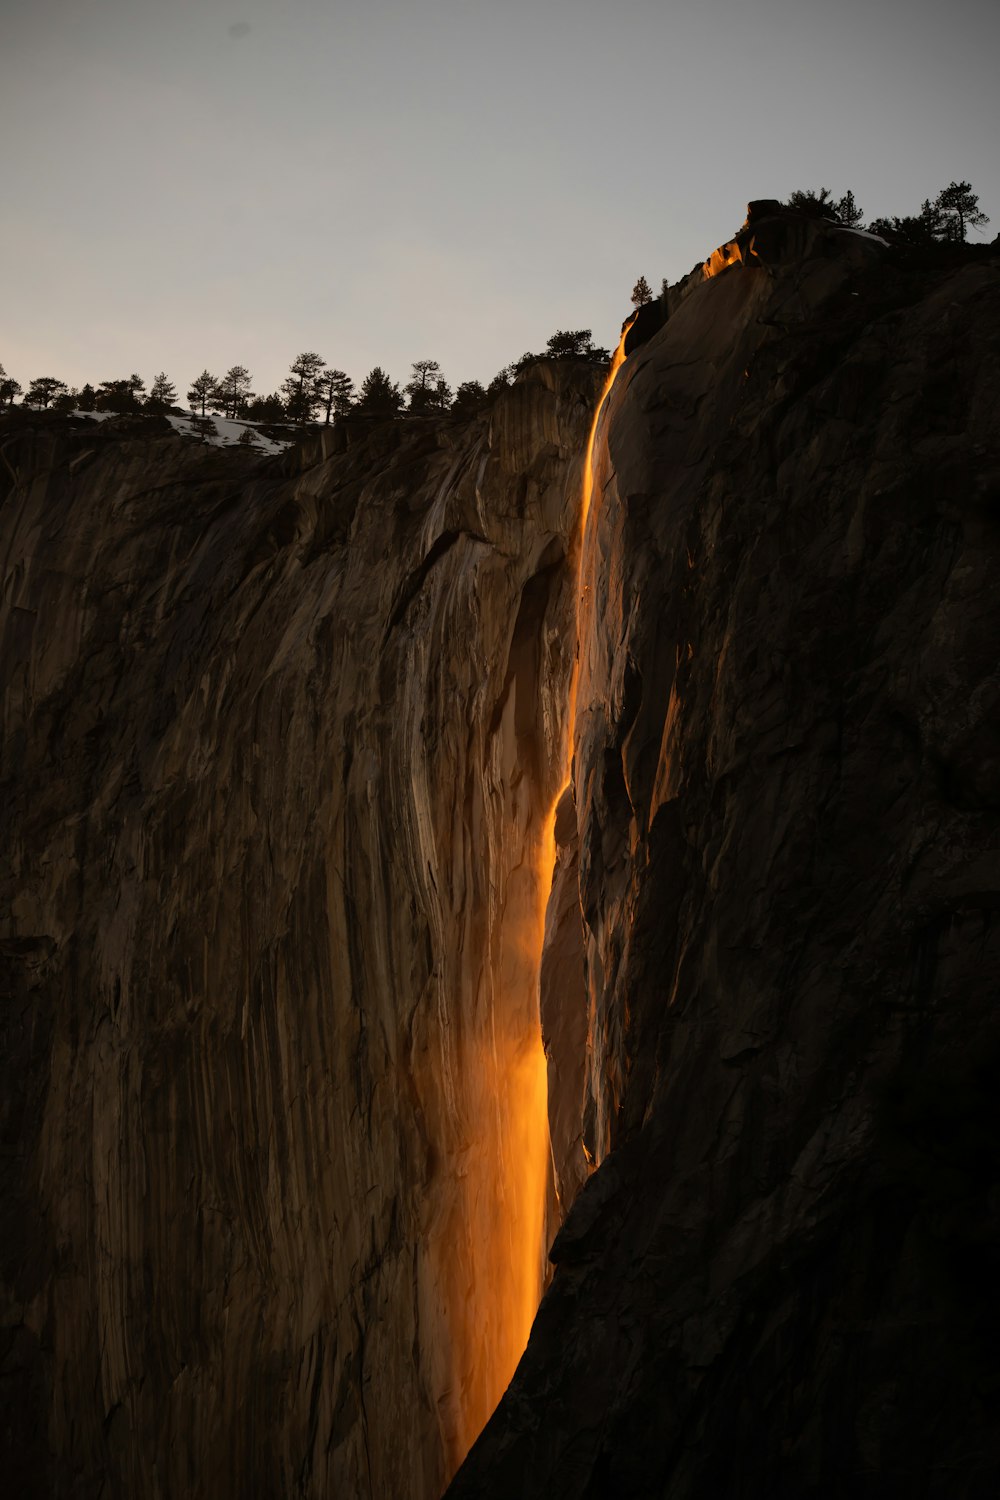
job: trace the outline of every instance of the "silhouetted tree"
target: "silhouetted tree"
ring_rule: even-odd
[[[61,414],[68,414],[77,409],[78,390],[71,388],[57,395],[52,402],[52,411]]]
[[[147,409],[157,412],[163,412],[176,402],[177,396],[176,387],[169,380],[164,372],[160,372],[153,380],[146,403]]]
[[[202,373],[194,380],[186,398],[194,408],[200,407],[200,414],[203,420],[206,415],[206,408],[217,388],[217,378],[205,368]]]
[[[789,196],[786,205],[811,217],[835,220],[837,216],[836,206],[831,197],[831,190],[823,186],[818,194],[812,190],[795,190]]]
[[[413,374],[410,382],[405,389],[409,392],[412,386],[423,389],[433,386],[434,382],[440,377],[441,369],[439,362],[432,359],[424,359],[413,362],[412,368]]]
[[[224,415],[234,419],[246,413],[247,404],[253,393],[251,389],[251,376],[249,370],[240,364],[230,368],[219,380],[214,395],[219,402]]]
[[[24,398],[24,404],[46,409],[55,397],[67,391],[66,383],[53,377],[40,377],[31,381],[28,391]]]
[[[445,379],[439,378],[435,383],[429,404],[432,410],[441,411],[447,411],[451,404],[453,392],[450,386]]]
[[[96,403],[96,393],[92,385],[87,382],[78,394],[77,403],[78,409],[85,412],[90,412],[94,411]]]
[[[95,397],[95,409],[120,413],[128,413],[138,410],[138,398],[145,392],[145,383],[138,374],[123,379],[101,382]]]
[[[486,394],[487,398],[493,398],[511,384],[511,367],[505,366],[495,375],[486,388]]]
[[[452,414],[457,417],[470,417],[482,410],[487,401],[487,392],[480,382],[472,380],[460,383],[456,391],[454,400],[451,407]]]
[[[0,382],[0,406],[12,406],[16,397],[22,393],[22,388],[19,382],[12,377],[4,375]]]
[[[413,362],[411,379],[403,389],[409,397],[409,410],[420,411],[435,406],[434,394],[437,382],[441,376],[441,368],[438,361],[430,359],[424,359]]]
[[[317,378],[315,384],[316,395],[325,416],[324,425],[329,425],[334,414],[338,416],[345,414],[350,408],[353,391],[353,381],[344,371],[336,369],[325,369]]]
[[[937,243],[944,233],[944,218],[937,206],[929,200],[923,200],[920,215],[875,219],[867,226],[870,233],[878,234],[891,242],[897,242],[905,245],[924,246]]]
[[[661,283],[660,299],[661,298],[665,305],[668,296],[669,284],[667,277],[663,277]]]
[[[277,392],[270,395],[255,397],[249,401],[246,414],[250,419],[268,423],[281,422],[286,419],[286,409],[284,401]]]
[[[192,431],[204,444],[210,437],[218,436],[218,430],[211,417],[202,416],[193,416],[190,423]]]
[[[943,238],[957,242],[965,242],[968,228],[981,228],[990,222],[988,216],[979,209],[978,195],[972,192],[970,183],[966,181],[958,182],[952,181],[935,199],[934,206],[941,216]]]
[[[845,193],[834,205],[834,211],[840,223],[844,226],[850,228],[859,228],[863,221],[863,211],[857,204],[852,191],[848,189]]]
[[[290,366],[290,374],[283,383],[281,388],[286,398],[286,410],[288,418],[299,425],[304,425],[312,420],[319,399],[315,387],[316,380],[326,364],[325,360],[315,352],[310,351],[299,354]]]
[[[365,378],[361,386],[356,407],[358,411],[367,415],[387,417],[395,417],[404,403],[398,385],[392,382],[381,367],[376,366]]]
[[[636,309],[652,301],[653,295],[650,287],[644,275],[640,275],[631,291],[631,301]]]
[[[591,329],[581,329],[573,331],[559,330],[547,340],[547,355],[553,358],[589,357],[593,349]]]

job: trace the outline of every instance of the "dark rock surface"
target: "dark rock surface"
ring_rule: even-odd
[[[491,1497],[768,1497],[986,1497],[1000,1477],[997,1362],[1000,904],[1000,260],[915,270],[828,226],[769,222],[767,258],[686,286],[665,326],[624,364],[599,441],[577,713],[575,779],[590,1016],[589,1093],[600,1165],[571,1210],[551,1252],[557,1268],[510,1391],[448,1491],[451,1500]]]
[[[19,1496],[437,1498],[514,1365],[554,1193],[525,1120],[538,1101],[537,988],[540,962],[555,1186],[568,1213],[551,1248],[555,1271],[516,1377],[448,1492],[455,1496],[972,1500],[996,1492],[1000,796],[1000,261],[897,258],[860,236],[762,211],[740,245],[748,263],[690,277],[644,320],[599,426],[592,524],[584,557],[573,789],[556,817],[556,873],[542,941],[543,822],[558,791],[571,661],[574,530],[595,373],[566,361],[534,365],[483,421],[340,425],[273,459],[190,446],[173,435],[17,413],[0,424],[0,1019],[3,1027],[0,1395],[4,1485]]]

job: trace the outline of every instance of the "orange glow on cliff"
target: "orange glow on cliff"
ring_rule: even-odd
[[[570,777],[579,651],[571,672],[562,743],[558,748],[558,791],[539,826],[529,862],[513,874],[505,895],[504,918],[491,933],[489,971],[497,977],[489,1025],[465,1041],[461,1088],[471,1096],[469,1114],[477,1123],[477,1136],[470,1141],[452,1205],[430,1246],[438,1285],[446,1289],[446,1319],[451,1341],[449,1377],[442,1376],[439,1409],[449,1471],[455,1471],[504,1394],[526,1346],[546,1281],[551,1181],[547,1063],[541,1036],[539,985],[546,915],[557,858],[555,827],[557,806]],[[596,405],[586,446],[576,547],[574,635],[578,639],[583,609],[581,594],[587,524],[593,489],[593,452],[604,403],[624,360],[625,328]],[[467,1266],[474,1267],[470,1286]],[[456,1297],[453,1288],[468,1288]]]
[[[543,1290],[543,1279],[548,1247],[545,1243],[545,1206],[550,1154],[547,1103],[547,1065],[539,1023],[537,1034],[515,1063],[511,1094],[515,1102],[511,1122],[510,1161],[519,1179],[514,1188],[519,1210],[518,1221],[511,1229],[511,1258],[514,1271],[509,1340],[505,1368],[497,1368],[505,1390],[527,1343]]]
[[[563,766],[560,789],[551,808],[550,819],[554,831],[555,811],[558,803],[570,780],[574,747],[574,730],[579,672],[579,647],[587,530],[591,510],[594,480],[593,457],[598,428],[605,404],[626,357],[625,344],[636,315],[632,316],[624,328],[612,358],[608,373],[596,404],[585,450],[577,547],[574,632],[576,647],[569,688]]]
[[[733,265],[747,264],[751,258],[757,258],[752,237],[747,246],[745,255],[736,239],[717,248],[703,264],[703,277],[707,280],[716,276]]]

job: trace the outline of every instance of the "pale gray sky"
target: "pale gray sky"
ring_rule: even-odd
[[[915,212],[953,178],[969,178],[992,222],[986,239],[1000,230],[999,6],[992,0],[675,0],[505,0],[85,0],[0,0],[0,139],[3,143],[4,221],[0,244],[0,362],[23,383],[46,373],[77,383],[167,370],[183,394],[198,371],[248,364],[259,392],[275,389],[298,351],[312,348],[359,380],[377,362],[403,383],[415,358],[437,357],[450,381],[483,379],[561,327],[591,326],[598,342],[614,343],[636,276],[677,279],[739,225],[748,196],[784,196],[798,186],[852,188],[867,215]]]

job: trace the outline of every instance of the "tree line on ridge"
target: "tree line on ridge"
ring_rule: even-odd
[[[279,390],[267,395],[254,393],[250,369],[237,363],[219,377],[205,368],[191,383],[186,398],[194,418],[204,426],[210,413],[265,424],[291,424],[302,428],[321,420],[326,425],[349,414],[393,419],[404,411],[417,415],[451,413],[458,417],[474,416],[531,364],[542,359],[577,359],[606,364],[610,351],[594,344],[590,329],[557,330],[541,354],[528,352],[500,370],[486,386],[475,380],[460,383],[453,392],[436,359],[415,360],[408,383],[401,389],[380,366],[374,366],[356,390],[352,378],[312,350],[296,355]],[[42,410],[161,414],[176,408],[177,388],[164,372],[158,372],[148,389],[140,374],[76,388],[53,376],[35,377],[26,391],[0,364],[0,411],[22,397],[22,404]],[[966,243],[969,231],[990,223],[968,181],[953,181],[932,200],[925,198],[918,215],[871,219],[865,230],[901,247],[951,246]],[[826,219],[847,229],[860,229],[865,217],[850,188],[838,199],[824,186],[818,192],[801,188],[791,193],[785,206],[807,215]],[[655,299],[645,276],[638,277],[630,297],[636,309]],[[660,294],[665,300],[669,283],[663,278]]]

